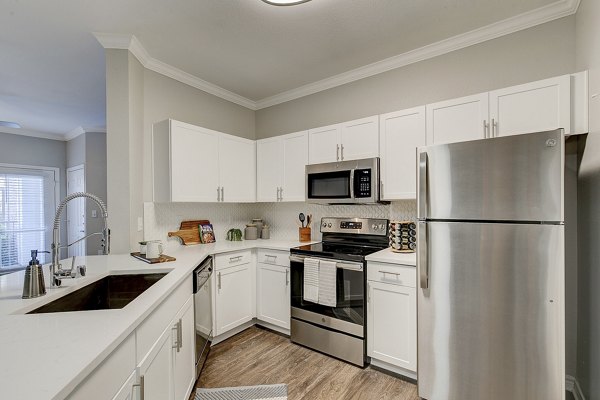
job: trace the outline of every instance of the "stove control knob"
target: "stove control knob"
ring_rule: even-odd
[[[331,228],[333,226],[331,225],[333,224],[329,223],[327,224],[328,228]]]
[[[380,224],[379,229],[381,230],[385,230],[385,224]]]
[[[372,226],[373,231],[374,230],[378,230],[378,225],[374,224]]]
[[[326,228],[327,227],[327,223],[325,222],[323,222],[322,225],[323,228]]]

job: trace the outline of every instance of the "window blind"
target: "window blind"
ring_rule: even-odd
[[[24,267],[29,263],[31,250],[48,250],[51,242],[53,215],[56,201],[55,192],[55,171],[49,170],[9,167],[0,167],[0,273],[7,272]],[[42,253],[39,258],[42,263],[49,262],[49,257]]]

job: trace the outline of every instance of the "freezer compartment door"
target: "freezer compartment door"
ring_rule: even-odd
[[[423,244],[425,253],[419,254],[418,264],[419,274],[429,279],[419,279],[418,298],[418,391],[421,398],[432,400],[442,399],[531,400],[564,400],[565,392],[564,345],[564,226],[554,225],[431,222],[419,224],[420,237],[427,237],[426,245],[420,241],[418,248]]]
[[[503,221],[563,221],[564,136],[561,130],[551,131],[419,148],[418,161],[418,209],[419,219],[448,220]]]

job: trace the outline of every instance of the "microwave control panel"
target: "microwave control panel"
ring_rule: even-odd
[[[372,196],[371,192],[372,180],[372,173],[371,169],[356,169],[354,172],[354,196],[357,198],[368,198]]]

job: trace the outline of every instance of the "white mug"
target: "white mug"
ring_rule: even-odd
[[[154,258],[158,258],[162,254],[163,250],[162,242],[158,240],[154,241],[148,241],[146,247],[146,258],[150,259]]]

